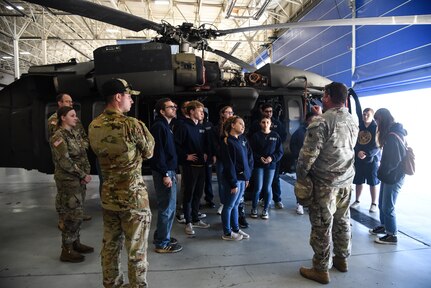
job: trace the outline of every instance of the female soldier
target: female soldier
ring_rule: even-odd
[[[58,121],[58,129],[52,137],[50,142],[55,168],[54,178],[57,186],[56,209],[59,214],[59,223],[63,223],[59,227],[62,232],[62,250],[60,260],[64,262],[82,262],[85,257],[79,253],[90,253],[95,250],[91,247],[87,246],[80,243],[79,234],[80,228],[83,218],[82,195],[85,195],[86,184],[91,181],[90,170],[90,166],[82,138],[73,130],[78,120],[75,110],[71,107],[64,106],[57,111]]]
[[[222,240],[238,240],[247,239],[251,236],[239,229],[238,214],[238,206],[250,178],[253,167],[253,158],[251,149],[244,134],[245,126],[243,119],[238,116],[232,116],[224,124],[224,129],[228,136],[223,139],[221,155],[223,164],[223,174],[226,185],[224,193],[224,204],[222,212],[223,235]]]

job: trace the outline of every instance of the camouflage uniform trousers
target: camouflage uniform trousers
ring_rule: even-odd
[[[333,188],[314,184],[313,193],[314,198],[312,203],[309,208],[309,215],[311,226],[310,244],[314,252],[313,261],[313,266],[316,270],[325,271],[332,267],[331,249],[331,240],[333,244],[333,252],[335,256],[346,258],[350,256],[351,248],[350,212],[349,207],[352,189],[351,185],[341,188]]]
[[[147,256],[148,239],[151,222],[151,212],[149,208],[148,209],[121,211],[114,211],[103,209],[103,218],[104,226],[103,245],[101,253],[101,257],[103,274],[103,283],[104,287],[129,287],[134,288],[143,287],[147,287],[147,271],[148,267]],[[125,242],[128,258],[128,273],[129,285],[123,285],[124,280],[120,264],[120,256],[123,242]]]
[[[78,240],[83,217],[83,212],[82,195],[85,195],[86,186],[80,183],[80,179],[74,180],[60,180],[56,179],[57,192],[56,199],[56,210],[59,215],[59,227],[62,232],[62,244],[72,244],[76,240]]]

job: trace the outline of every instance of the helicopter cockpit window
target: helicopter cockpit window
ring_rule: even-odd
[[[49,143],[48,128],[48,121],[49,117],[53,114],[58,110],[58,106],[57,102],[50,102],[52,103],[47,103],[45,107],[45,138]],[[77,102],[73,102],[73,107],[79,119],[81,119],[81,104]]]
[[[104,101],[96,101],[98,102],[94,102],[92,106],[92,119],[96,118],[98,116],[104,111],[106,104]]]
[[[301,123],[301,103],[297,100],[289,100],[288,105],[289,128],[289,134],[291,135],[300,127]]]

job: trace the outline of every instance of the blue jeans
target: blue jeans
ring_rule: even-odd
[[[223,174],[223,165],[221,161],[221,159],[217,159],[216,166],[216,171],[218,183],[218,189],[220,201],[221,204],[224,204],[224,197],[226,184],[225,181]]]
[[[177,190],[176,186],[177,184],[175,171],[168,171],[168,174],[172,181],[172,186],[168,188],[163,183],[163,179],[164,175],[156,171],[152,170],[153,179],[157,200],[158,216],[156,229],[154,233],[154,241],[157,248],[162,248],[170,244],[170,235],[175,214],[176,206],[176,196]]]
[[[256,209],[258,204],[259,198],[259,194],[263,195],[264,203],[264,209],[268,211],[272,195],[272,184],[274,176],[275,169],[260,168],[255,168],[253,172],[254,180],[254,187],[253,196],[252,209]]]
[[[224,204],[221,216],[222,220],[223,227],[223,231],[225,235],[229,235],[232,231],[236,232],[239,231],[238,214],[238,206],[243,195],[245,188],[245,181],[238,181],[237,184],[238,189],[237,193],[231,193],[230,188],[228,185],[225,186],[226,188],[224,192],[225,193]]]
[[[397,233],[396,217],[395,212],[395,206],[398,194],[404,182],[404,178],[403,178],[394,184],[388,184],[381,181],[379,200],[380,220],[381,224],[385,227],[386,233],[392,235],[396,235]]]

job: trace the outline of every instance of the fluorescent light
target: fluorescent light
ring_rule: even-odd
[[[106,29],[106,32],[109,33],[117,33],[121,32],[117,29],[113,29],[110,28]]]
[[[2,56],[2,59],[8,60],[9,59],[13,59],[13,57],[11,56]]]
[[[168,0],[155,0],[154,3],[156,5],[169,5],[170,3],[170,1]]]
[[[19,53],[22,55],[30,55],[31,53],[27,51],[23,51]]]
[[[22,6],[19,5],[15,6],[15,7],[20,10],[24,10],[24,8]],[[6,9],[11,10],[15,9],[11,6],[9,5],[8,5],[4,7],[6,7]]]

